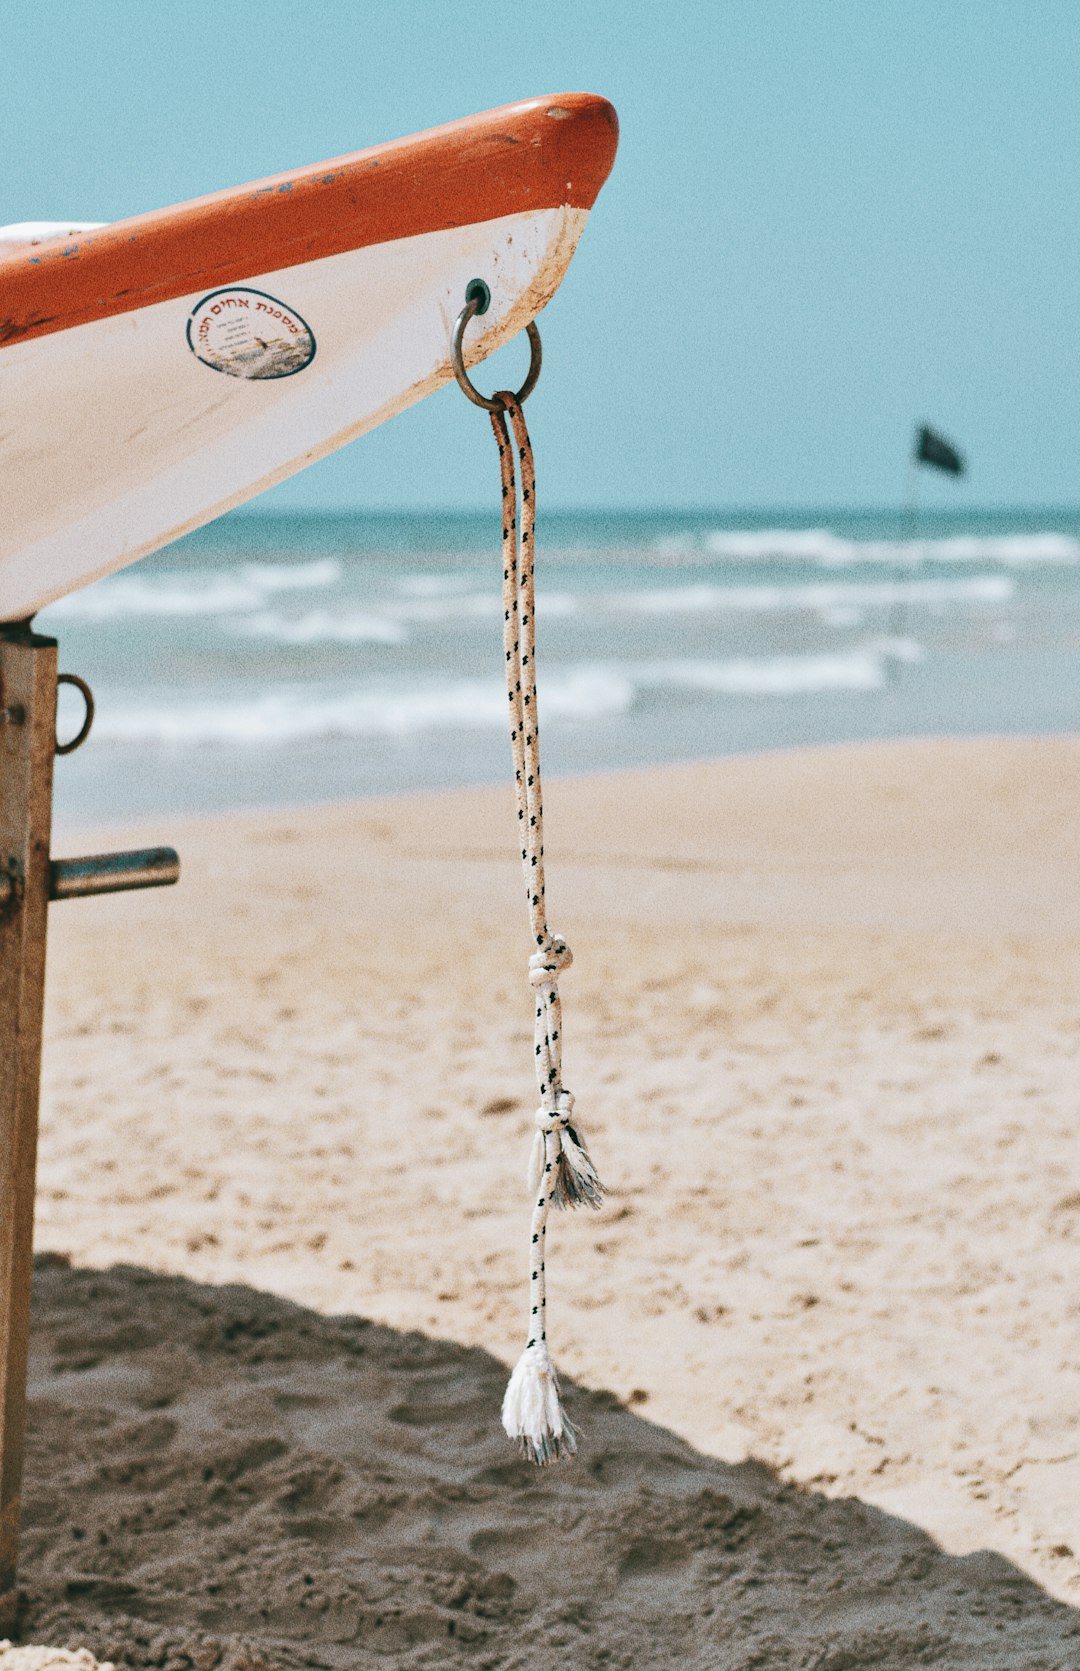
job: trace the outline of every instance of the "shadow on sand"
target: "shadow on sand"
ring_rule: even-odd
[[[989,1671],[1063,1671],[1080,1666],[1080,1619],[999,1556],[946,1557],[921,1530],[853,1500],[833,1500],[783,1484],[762,1464],[724,1465],[626,1410],[610,1396],[568,1387],[568,1406],[584,1437],[578,1461],[543,1472],[516,1461],[496,1422],[506,1371],[485,1352],[348,1318],[327,1318],[267,1294],[235,1286],[216,1288],[127,1266],[93,1273],[46,1254],[36,1264],[19,1640],[86,1647],[119,1665],[179,1671],[287,1671],[303,1668],[565,1668],[584,1671],[853,1671],[930,1666]]]

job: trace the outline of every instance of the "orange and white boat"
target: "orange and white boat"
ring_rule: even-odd
[[[481,360],[530,322],[557,289],[615,155],[618,125],[611,105],[594,95],[571,94],[519,103],[361,152],[108,225],[31,224],[0,229],[0,622],[26,619],[44,604],[144,555],[249,498],[408,407],[450,379],[450,335],[470,280],[484,280],[491,306],[469,329],[466,363]]]

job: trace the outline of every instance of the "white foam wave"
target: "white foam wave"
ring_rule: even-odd
[[[281,687],[244,698],[121,707],[100,705],[95,735],[115,741],[176,744],[273,745],[307,740],[370,736],[402,739],[450,730],[501,729],[506,725],[506,692],[497,680],[461,679],[418,686],[330,688],[324,687]],[[604,667],[578,667],[545,680],[544,711],[546,719],[593,719],[623,712],[634,702],[634,681]]]
[[[398,645],[405,643],[409,635],[400,623],[370,611],[345,608],[337,611],[319,610],[292,617],[271,611],[261,611],[254,615],[242,617],[232,624],[233,630],[242,636],[271,640],[282,644],[309,645],[320,643],[380,643]]]
[[[917,663],[926,657],[922,646],[907,638],[876,639],[845,652],[826,654],[736,658],[714,661],[675,660],[646,663],[634,670],[638,686],[674,690],[687,690],[720,695],[765,696],[790,696],[830,691],[875,691],[886,685],[890,662]]]
[[[339,581],[342,574],[342,563],[336,558],[323,558],[295,564],[263,564],[251,563],[243,565],[240,572],[243,579],[263,591],[273,593],[330,586]]]
[[[417,595],[385,606],[387,613],[396,618],[412,622],[425,623],[502,619],[503,607],[500,586],[493,584],[485,590],[454,594]],[[538,612],[548,618],[577,616],[588,601],[585,597],[566,592],[540,590],[537,596]]]
[[[436,574],[403,576],[398,583],[398,589],[404,596],[420,598],[443,598],[460,593],[474,584],[474,576],[460,571]]]
[[[48,607],[47,617],[103,622],[131,617],[191,617],[235,613],[256,607],[264,601],[266,595],[247,584],[238,576],[212,574],[201,577],[197,583],[187,577],[164,575],[151,577],[127,576],[103,582],[58,600]]]
[[[208,573],[124,574],[110,577],[88,588],[72,593],[49,606],[48,616],[95,621],[105,621],[131,617],[192,617],[239,614],[262,608],[270,597],[278,593],[332,586],[341,576],[341,565],[336,559],[320,559],[298,564],[247,564],[234,571],[212,571]]]
[[[95,735],[113,741],[181,745],[263,746],[363,736],[402,740],[452,731],[503,729],[506,724],[506,695],[498,679],[359,684],[343,688],[281,685],[249,695],[125,706],[119,701],[101,701]],[[562,665],[544,675],[540,708],[545,722],[594,722],[627,714],[645,693],[683,692],[709,696],[797,696],[829,691],[868,692],[886,684],[890,662],[922,660],[924,651],[908,639],[880,639],[837,654]]]
[[[1080,540],[1056,532],[1004,535],[963,535],[946,538],[905,540],[855,540],[836,535],[830,529],[717,530],[705,536],[704,545],[709,555],[724,560],[748,562],[784,560],[811,563],[829,567],[869,563],[904,564],[915,560],[932,563],[993,563],[1021,567],[1041,565],[1075,566],[1080,562]]]
[[[1004,603],[1013,597],[1016,583],[1006,575],[984,575],[958,579],[918,579],[858,582],[818,582],[788,585],[776,584],[726,586],[704,583],[680,587],[649,588],[610,595],[607,602],[615,610],[646,615],[738,611],[754,612],[795,611],[825,612],[887,607],[900,603],[931,606],[958,603]]]
[[[108,623],[137,618],[218,618],[228,630],[287,643],[350,642],[405,643],[411,629],[498,622],[502,614],[501,592],[495,583],[477,588],[475,577],[457,574],[404,577],[391,597],[375,598],[363,606],[344,604],[309,610],[298,608],[305,592],[330,590],[342,579],[342,563],[326,558],[295,564],[248,563],[237,568],[199,573],[120,574],[51,604],[45,617]],[[863,611],[902,603],[917,607],[1005,603],[1014,595],[1016,582],[1005,573],[950,576],[899,574],[876,580],[826,580],[803,583],[720,584],[706,581],[680,586],[661,585],[609,591],[540,590],[537,613],[544,621],[605,616],[699,614],[711,612],[812,612],[838,627],[855,625]]]
[[[879,581],[733,585],[703,583],[595,593],[550,590],[541,593],[540,606],[548,620],[607,611],[645,614],[706,611],[857,610],[906,600],[916,605],[1005,602],[1013,595],[1013,580],[1001,572],[952,577],[925,573],[926,566],[994,564],[1007,569],[1080,565],[1080,539],[1056,532],[1004,535],[969,535],[914,541],[849,539],[822,528],[716,531],[703,537],[705,554],[722,562],[794,561],[829,568],[878,563],[893,571]],[[183,618],[261,616],[275,597],[334,587],[343,578],[344,566],[338,558],[327,557],[292,563],[253,562],[206,572],[122,573],[50,604],[48,618],[107,622],[139,617]],[[365,636],[400,642],[394,625],[495,620],[501,612],[497,585],[478,587],[474,572],[453,571],[399,577],[394,596],[369,605],[389,624]],[[703,548],[689,535],[653,541],[653,556],[690,560]],[[310,636],[290,641],[315,642],[319,635],[310,627]]]
[[[460,596],[425,596],[381,601],[364,610],[348,606],[295,614],[264,609],[247,616],[237,613],[227,623],[231,630],[243,636],[270,639],[283,643],[314,644],[321,642],[379,642],[399,644],[409,641],[412,626],[443,628],[476,622],[488,625],[502,622],[503,606],[500,592],[495,587],[485,592],[473,592]],[[583,600],[566,593],[544,593],[538,600],[538,613],[545,622],[560,617],[572,617],[581,613]]]
[[[640,615],[644,617],[731,612],[760,613],[790,612],[817,613],[826,624],[842,629],[857,626],[867,610],[885,610],[900,604],[934,609],[955,604],[1002,604],[1013,596],[1016,582],[1001,574],[966,578],[855,582],[820,582],[801,585],[720,586],[712,584],[607,592],[539,591],[536,610],[541,623],[581,617],[595,623],[607,616]],[[363,609],[347,606],[295,614],[263,608],[250,615],[236,610],[227,625],[240,635],[294,644],[382,642],[397,645],[409,641],[411,629],[500,622],[503,608],[500,592],[492,586],[484,591],[388,598]]]

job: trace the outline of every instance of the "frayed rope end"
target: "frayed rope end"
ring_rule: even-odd
[[[561,1458],[575,1455],[577,1447],[575,1431],[562,1409],[558,1380],[546,1342],[540,1341],[526,1346],[514,1368],[504,1396],[502,1411],[503,1426],[508,1436],[518,1441],[523,1457],[539,1466],[545,1466]]]
[[[560,1151],[554,1173],[550,1196],[551,1204],[558,1208],[569,1208],[585,1205],[598,1210],[603,1202],[603,1186],[583,1140],[573,1127],[567,1125],[560,1134]]]
[[[531,1151],[527,1177],[529,1190],[535,1196],[538,1192],[547,1166],[551,1174],[547,1197],[551,1207],[572,1208],[585,1205],[598,1210],[602,1205],[604,1193],[603,1186],[582,1136],[570,1122],[574,1103],[572,1092],[560,1087],[556,1092],[555,1107],[539,1107],[535,1116],[537,1129]]]

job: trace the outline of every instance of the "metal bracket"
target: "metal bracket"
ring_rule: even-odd
[[[48,898],[52,902],[101,894],[174,885],[180,878],[180,860],[173,848],[162,847],[50,861]],[[22,904],[25,890],[22,868],[15,857],[0,860],[0,920],[9,916]]]
[[[56,901],[93,895],[172,885],[179,881],[180,863],[177,853],[169,846],[51,861],[49,900]]]
[[[86,741],[92,727],[95,713],[95,705],[92,691],[88,683],[78,675],[59,673],[56,682],[58,687],[66,684],[78,690],[83,697],[84,705],[84,717],[78,730],[68,742],[62,744],[57,742],[55,746],[55,755],[62,756],[75,752]]]
[[[0,861],[0,920],[17,910],[24,896],[24,876],[22,866],[17,858],[10,856]]]

